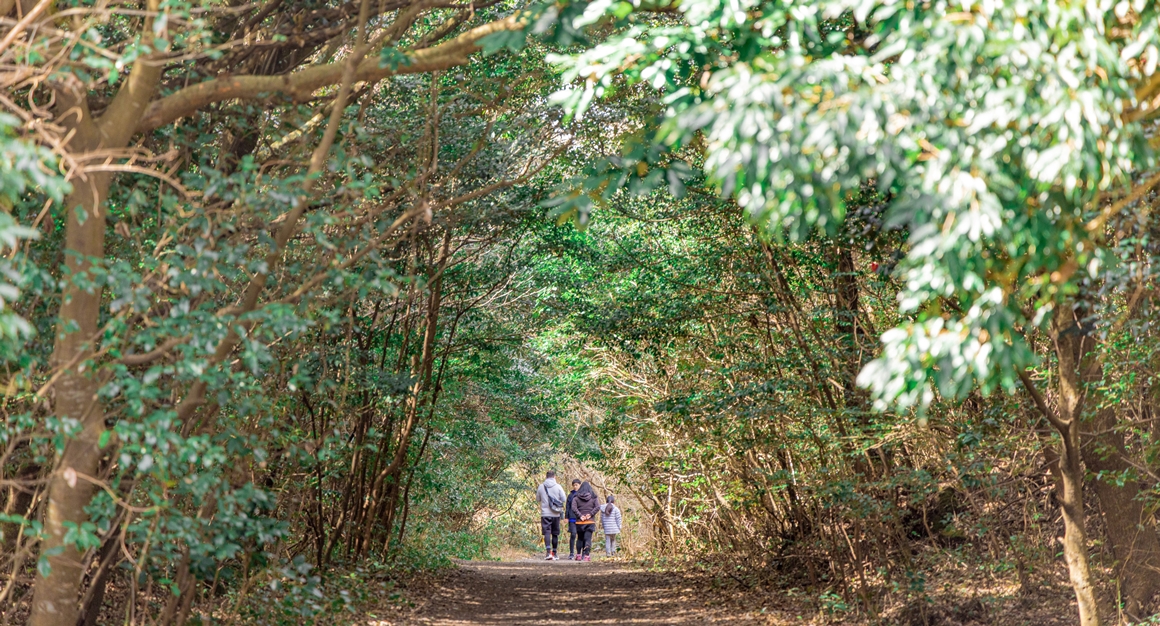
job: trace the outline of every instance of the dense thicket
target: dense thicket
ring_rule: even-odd
[[[744,577],[774,577],[828,609],[877,616],[893,598],[913,605],[918,620],[938,620],[926,580],[946,561],[981,563],[1029,593],[1065,568],[1083,625],[1147,618],[1160,591],[1156,461],[1155,157],[1160,20],[1153,2],[919,3],[896,1],[499,3],[277,0],[256,3],[0,1],[0,247],[0,343],[2,619],[44,625],[332,620],[354,601],[320,575],[373,565],[394,573],[438,555],[484,556],[512,537],[496,532],[525,505],[531,472],[577,458],[642,504],[654,551],[741,557]]]

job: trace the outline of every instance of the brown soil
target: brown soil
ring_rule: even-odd
[[[848,609],[832,613],[819,609],[813,595],[770,582],[755,588],[730,584],[731,576],[715,575],[692,568],[649,572],[636,565],[604,559],[587,563],[524,559],[498,562],[461,562],[459,567],[439,579],[411,586],[406,594],[412,608],[397,606],[379,615],[396,614],[396,618],[370,622],[370,626],[403,624],[407,626],[530,625],[554,626],[580,624],[677,625],[710,624],[786,626],[858,625],[881,623],[902,626],[1054,626],[1074,623],[1075,611],[1069,589],[1063,584],[1043,584],[1023,594],[1016,588],[998,587],[981,572],[959,572],[953,584],[947,571],[932,572],[931,587],[940,591],[927,601],[895,602],[880,608],[878,621]]]
[[[645,571],[610,561],[579,563],[563,560],[550,562],[529,559],[509,562],[466,562],[445,578],[420,605],[407,624],[432,626],[493,625],[654,624],[659,625],[712,624],[748,625],[769,623],[761,616],[746,614],[721,606],[708,606],[706,597],[682,577]]]

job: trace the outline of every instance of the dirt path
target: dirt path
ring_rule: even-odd
[[[737,615],[719,607],[706,607],[706,598],[678,576],[649,573],[611,562],[576,563],[567,561],[526,560],[510,562],[467,562],[446,578],[432,596],[424,600],[409,624],[438,626],[495,625],[656,624],[660,625],[689,624],[760,624],[765,622],[757,618]]]

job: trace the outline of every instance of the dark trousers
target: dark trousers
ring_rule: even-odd
[[[570,520],[568,524],[569,532],[569,555],[575,554],[577,539],[577,526],[575,522]]]
[[[541,517],[541,526],[545,544],[545,549],[554,552],[557,547],[560,528],[560,517]]]
[[[595,527],[594,523],[588,524],[576,524],[578,534],[577,551],[578,554],[588,555],[590,554]]]

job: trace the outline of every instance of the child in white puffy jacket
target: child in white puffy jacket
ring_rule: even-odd
[[[607,504],[601,508],[601,523],[605,541],[606,554],[611,557],[615,554],[617,546],[617,538],[621,528],[622,520],[622,514],[620,509],[614,504],[615,498],[612,494],[607,497]]]

